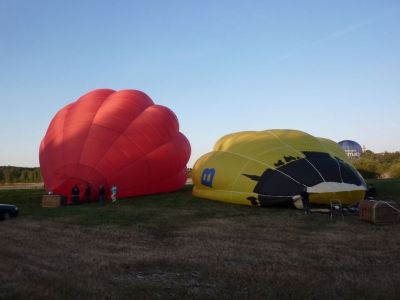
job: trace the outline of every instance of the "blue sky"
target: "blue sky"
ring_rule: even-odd
[[[171,108],[179,118],[181,129],[193,146],[190,166],[203,154],[210,151],[217,139],[223,135],[236,131],[286,128],[302,130],[314,135],[334,140],[353,139],[375,152],[400,150],[400,1],[233,1],[182,1],[60,1],[0,0],[0,103],[1,107],[0,146],[0,165],[39,166],[38,155],[39,145],[53,116],[65,105],[96,88],[111,88],[116,90],[130,88],[144,91],[157,103]]]

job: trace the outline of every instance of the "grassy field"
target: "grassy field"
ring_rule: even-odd
[[[116,203],[101,207],[96,203],[85,205],[43,209],[40,205],[43,190],[0,190],[0,203],[12,203],[20,206],[21,214],[18,218],[0,223],[0,299],[228,299],[398,299],[400,294],[400,225],[378,226],[362,222],[355,216],[346,216],[344,220],[338,219],[330,220],[327,214],[313,214],[305,217],[299,210],[245,207],[192,198],[190,185],[179,192],[120,200]],[[400,180],[373,181],[381,199],[400,201]]]
[[[377,188],[378,198],[388,200],[400,201],[400,180],[398,179],[387,179],[383,180],[379,179],[369,179],[371,180],[367,180],[367,182],[372,184]]]

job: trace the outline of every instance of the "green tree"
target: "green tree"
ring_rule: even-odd
[[[396,171],[391,171],[391,168],[396,168],[392,166],[400,161],[400,151],[393,152],[375,153],[367,149],[361,156],[359,160],[354,161],[353,163],[359,171],[363,176],[365,178],[375,178],[380,176],[384,174],[384,175],[395,176],[392,174],[396,174]]]
[[[11,169],[9,167],[5,167],[7,168],[4,168],[3,172],[4,176],[4,183],[11,183],[13,182],[12,177],[13,177]]]
[[[0,183],[4,184],[5,183],[25,183],[42,182],[42,176],[41,178],[40,168],[25,168],[10,166],[0,166]]]
[[[399,162],[395,162],[397,163],[391,165],[389,169],[389,174],[391,178],[400,178],[400,160]]]
[[[361,158],[359,159],[354,161],[353,164],[365,179],[369,179],[378,178],[381,174],[381,165],[377,162],[371,159]]]
[[[192,178],[192,168],[187,168],[187,178]]]

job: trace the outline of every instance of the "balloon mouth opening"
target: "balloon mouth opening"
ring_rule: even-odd
[[[74,185],[77,185],[80,190],[80,193],[82,196],[88,184],[91,188],[93,196],[98,190],[101,184],[106,190],[110,187],[107,179],[94,169],[90,167],[78,164],[76,165],[66,165],[61,169],[56,171],[59,173],[64,173],[63,178],[59,178],[58,184],[49,187],[52,192],[65,196],[69,196]],[[69,195],[65,195],[66,192]]]
[[[307,192],[312,193],[331,193],[344,192],[361,191],[365,191],[366,187],[362,185],[358,185],[346,183],[342,182],[343,183],[337,182],[323,182],[311,187],[307,187]]]

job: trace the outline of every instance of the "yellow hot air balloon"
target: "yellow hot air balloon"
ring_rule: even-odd
[[[197,197],[239,204],[262,206],[293,205],[293,200],[305,187],[310,195],[309,203],[322,204],[329,204],[331,200],[340,200],[344,204],[356,203],[364,198],[366,184],[359,172],[353,167],[340,145],[328,139],[315,137],[302,131],[275,129],[262,131],[246,131],[229,134],[219,139],[212,151],[199,158],[195,164],[192,173],[194,185],[193,195]]]

